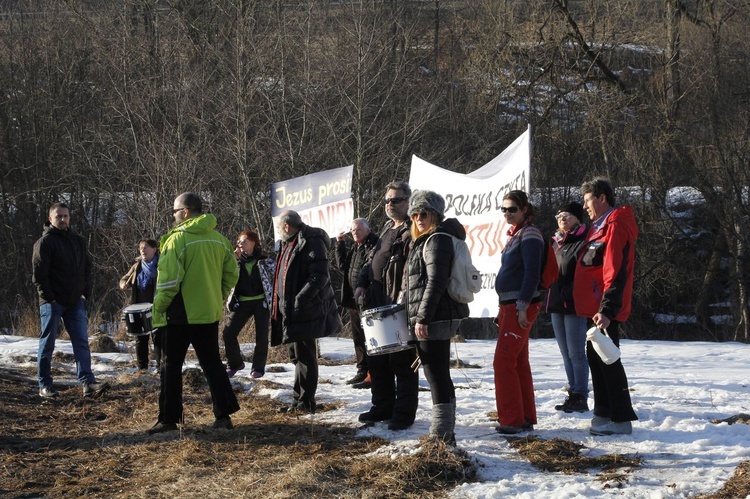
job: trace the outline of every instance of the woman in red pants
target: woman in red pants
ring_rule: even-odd
[[[533,430],[533,425],[537,423],[533,383],[529,359],[529,332],[541,308],[541,297],[538,289],[542,262],[546,243],[539,229],[532,224],[533,209],[525,192],[515,189],[504,196],[501,209],[506,222],[510,227],[508,234],[509,238],[502,252],[501,267],[496,278],[495,289],[499,296],[500,308],[498,319],[499,334],[493,364],[499,426],[495,430],[502,434],[514,434]]]

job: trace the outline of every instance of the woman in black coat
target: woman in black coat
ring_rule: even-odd
[[[431,191],[417,191],[412,195],[408,212],[413,222],[411,228],[413,244],[407,263],[405,285],[405,301],[409,326],[417,338],[417,349],[431,391],[433,406],[430,435],[451,445],[455,445],[455,390],[450,374],[450,341],[456,332],[462,319],[469,316],[468,304],[456,302],[448,293],[448,285],[454,253],[452,236],[463,240],[467,236],[463,227],[455,218],[444,220],[445,202],[439,194]]]

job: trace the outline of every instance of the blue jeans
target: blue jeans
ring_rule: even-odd
[[[570,314],[551,313],[551,318],[555,335],[563,360],[570,392],[585,396],[588,396],[588,386],[589,368],[586,356],[586,318]]]
[[[51,374],[51,360],[54,352],[55,342],[59,330],[60,320],[62,320],[70,338],[76,363],[78,379],[81,384],[95,382],[95,378],[91,371],[91,359],[87,331],[87,318],[85,308],[85,300],[81,297],[74,306],[65,306],[56,302],[40,304],[41,330],[38,353],[38,379],[39,387],[52,386],[53,380]]]

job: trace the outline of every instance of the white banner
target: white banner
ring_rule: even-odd
[[[287,210],[293,210],[299,213],[304,223],[310,226],[322,228],[328,233],[329,237],[334,237],[341,232],[349,231],[354,217],[353,212],[353,202],[351,196],[351,187],[353,175],[353,165],[325,171],[271,184],[271,213],[274,225],[274,237],[277,242],[280,238],[277,229],[278,215]]]
[[[413,190],[432,190],[442,195],[446,202],[445,217],[456,217],[466,228],[468,244],[474,265],[482,272],[482,289],[469,305],[471,317],[495,317],[498,312],[498,297],[494,289],[495,278],[500,267],[500,254],[504,246],[508,227],[500,211],[503,197],[507,192],[517,189],[529,193],[530,186],[531,126],[498,156],[482,167],[466,175],[445,170],[413,155],[409,183]]]

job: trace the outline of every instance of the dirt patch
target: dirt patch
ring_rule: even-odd
[[[202,372],[188,373],[184,384],[185,422],[178,432],[149,436],[145,432],[156,420],[159,378],[146,374],[122,374],[113,381],[113,389],[100,400],[83,399],[80,387],[57,385],[59,398],[45,402],[38,396],[33,370],[3,370],[0,374],[0,392],[4,393],[0,414],[4,428],[0,438],[0,496],[5,497],[266,497],[443,497],[446,491],[474,477],[473,467],[465,453],[430,441],[421,442],[421,451],[394,459],[388,453],[377,452],[389,443],[375,438],[356,438],[356,428],[328,425],[307,417],[292,417],[279,413],[280,402],[249,392],[237,392],[242,410],[233,416],[234,430],[212,429],[210,398]],[[318,406],[321,412],[335,408],[335,403]],[[65,380],[69,373],[55,372],[56,379]]]

